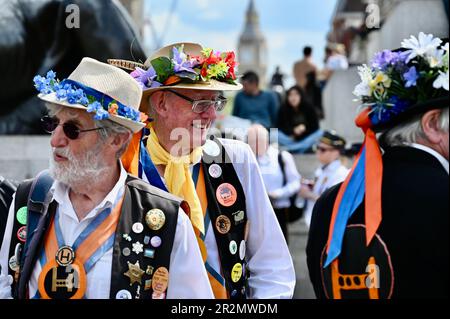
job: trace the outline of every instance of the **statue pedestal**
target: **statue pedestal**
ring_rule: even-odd
[[[51,154],[50,136],[0,136],[0,175],[8,179],[14,179],[20,181],[25,179],[34,177],[40,171],[48,168]]]

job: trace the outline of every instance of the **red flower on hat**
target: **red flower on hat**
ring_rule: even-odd
[[[226,53],[226,56],[224,60],[227,64],[229,68],[228,71],[226,78],[236,79],[235,70],[235,66],[237,66],[237,62],[235,60],[235,55],[233,51],[231,51]]]

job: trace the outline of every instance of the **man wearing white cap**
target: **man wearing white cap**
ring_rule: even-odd
[[[130,172],[147,180],[152,184],[183,198],[189,203],[191,222],[194,227],[213,291],[216,298],[242,299],[247,298],[292,298],[295,284],[295,274],[291,256],[266,192],[256,159],[249,146],[239,141],[219,138],[209,139],[208,132],[217,115],[225,107],[226,101],[221,91],[236,91],[242,87],[236,83],[234,52],[220,52],[192,43],[180,43],[167,46],[157,51],[142,65],[134,70],[132,74],[144,90],[140,111],[147,112],[154,120],[149,131],[137,136],[128,152],[123,158],[124,165]],[[131,64],[123,61],[115,64],[128,68]]]
[[[141,88],[125,71],[89,58],[84,58],[68,79],[59,82],[51,70],[46,77],[36,76],[34,80],[40,98],[47,102],[50,115],[42,119],[44,130],[52,132],[51,143],[53,151],[49,172],[45,171],[32,180],[26,181],[19,186],[10,209],[0,256],[2,272],[0,279],[0,297],[60,299],[72,299],[85,298],[94,299],[115,298],[120,299],[209,298],[213,296],[189,220],[181,208],[186,206],[183,201],[127,174],[119,159],[128,146],[131,136],[144,127],[147,117],[138,110],[141,97]]]

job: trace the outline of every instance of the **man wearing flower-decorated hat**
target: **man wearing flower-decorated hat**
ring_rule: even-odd
[[[370,65],[359,67],[361,82],[353,92],[362,99],[363,107],[355,122],[365,132],[365,141],[346,180],[323,194],[314,207],[307,248],[307,258],[311,281],[319,298],[448,298],[449,294],[449,241],[448,237],[449,195],[449,43],[421,32],[419,36],[404,40],[400,49],[394,51],[386,50],[376,54]]]
[[[182,200],[158,189],[141,180],[127,174],[119,159],[126,149],[133,134],[139,132],[145,125],[147,116],[139,111],[141,88],[125,71],[90,58],[84,58],[68,78],[60,82],[53,71],[49,71],[46,77],[35,76],[35,86],[40,92],[39,97],[47,103],[50,114],[42,119],[43,128],[52,134],[50,142],[53,151],[49,171],[43,171],[34,179],[23,182],[18,188],[10,209],[4,238],[0,252],[0,297],[60,299],[124,299],[213,298],[212,292],[193,230],[184,209],[188,207]]]
[[[288,248],[266,193],[258,165],[252,152],[248,145],[235,140],[217,138],[209,139],[208,132],[217,115],[225,106],[226,100],[221,91],[236,91],[242,87],[237,83],[234,69],[236,65],[233,52],[218,52],[193,43],[179,43],[164,47],[153,54],[143,65],[139,66],[131,73],[143,88],[141,111],[146,111],[153,120],[149,133],[145,132],[134,140],[123,158],[124,166],[131,172],[159,187],[185,199],[189,203],[191,221],[196,233],[206,269],[216,298],[292,298],[295,283],[295,274]],[[132,65],[126,62],[110,61],[126,68]]]

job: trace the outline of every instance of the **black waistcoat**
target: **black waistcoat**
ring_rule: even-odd
[[[173,245],[179,209],[183,202],[178,198],[154,187],[143,181],[129,175],[126,182],[124,199],[121,213],[116,230],[113,251],[110,293],[110,298],[117,298],[119,290],[127,293],[118,295],[134,298],[148,299],[152,298],[153,290],[151,283],[154,273],[161,268],[165,268],[170,272],[170,257]],[[20,262],[20,272],[15,272],[10,269],[10,274],[15,275],[16,281],[13,287],[13,293],[16,298],[22,299],[27,297],[28,285],[34,266],[42,250],[50,222],[56,211],[56,202],[53,201],[45,212],[37,218],[32,233],[28,232],[26,249],[21,253]],[[146,213],[152,209],[159,209],[165,214],[165,224],[160,230],[153,230],[148,227],[145,220]],[[33,181],[26,181],[18,190],[16,194],[15,214],[20,207],[27,206],[28,195]],[[129,263],[136,265],[138,261],[141,270],[146,271],[142,276],[141,282],[134,282],[130,285],[130,278],[123,274],[129,270]],[[15,218],[10,248],[10,257],[14,255],[17,244],[22,244],[15,235],[17,230],[20,226]],[[144,245],[143,249],[154,249],[153,257],[145,257],[143,252],[137,254],[132,251],[132,244],[138,242]],[[144,243],[155,236],[159,237],[161,243],[159,247],[152,247],[150,243]],[[141,223],[143,227],[140,233],[134,232],[132,228],[134,223]],[[130,250],[126,257],[123,252],[126,247]],[[27,217],[27,225],[30,220],[30,216]],[[158,294],[158,298],[166,296]]]
[[[205,150],[202,160],[202,164],[208,203],[208,211],[211,222],[211,226],[214,231],[220,259],[223,276],[225,280],[227,290],[231,299],[245,299],[247,278],[249,274],[246,268],[245,248],[246,234],[246,229],[248,225],[245,196],[244,191],[232,163],[232,160],[225,150],[220,140],[214,138],[214,142],[219,146],[220,153],[216,154],[209,154]],[[218,175],[210,172],[211,165],[216,165],[220,166],[221,172],[220,176],[216,177]],[[231,184],[233,188],[227,187],[226,184]],[[244,254],[240,251],[243,247]],[[222,206],[221,202],[227,204]],[[242,272],[240,276],[238,272]]]

